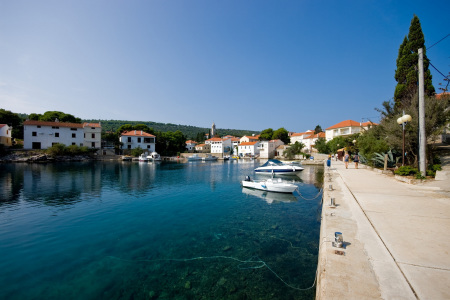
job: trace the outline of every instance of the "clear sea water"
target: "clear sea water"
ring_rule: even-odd
[[[314,299],[315,288],[302,291],[313,285],[317,266],[320,220],[320,196],[315,198],[322,184],[323,168],[307,166],[296,180],[301,196],[267,193],[242,188],[239,183],[247,175],[254,176],[253,169],[262,163],[258,161],[174,163],[94,162],[38,164],[0,164],[0,299]]]

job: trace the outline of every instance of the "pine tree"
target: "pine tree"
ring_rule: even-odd
[[[397,69],[395,73],[395,79],[398,83],[396,87],[394,95],[395,107],[398,110],[409,105],[413,96],[418,90],[418,49],[423,48],[424,75],[425,94],[429,96],[434,94],[435,90],[432,84],[432,78],[429,68],[429,61],[426,55],[425,40],[421,27],[420,21],[418,17],[414,15],[409,29],[409,33],[407,37],[405,37],[399,49],[397,61]]]

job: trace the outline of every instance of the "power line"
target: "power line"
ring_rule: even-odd
[[[449,79],[449,78],[440,71],[430,62],[429,63],[437,72],[441,74],[444,78]]]
[[[428,50],[443,40],[450,36],[450,33],[448,34],[437,42],[435,43],[426,49]]]

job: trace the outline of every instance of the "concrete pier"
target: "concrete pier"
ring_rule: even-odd
[[[429,181],[420,185],[414,185],[398,181],[392,176],[380,173],[360,165],[358,170],[352,163],[347,170],[341,161],[332,161],[331,168],[325,167],[324,191],[316,298],[321,299],[450,299],[450,181]],[[341,232],[344,240],[342,248],[336,247],[335,240],[335,232]],[[331,198],[335,199],[335,206],[330,206]]]

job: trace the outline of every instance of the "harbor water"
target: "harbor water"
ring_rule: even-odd
[[[234,161],[173,163],[107,162],[91,162],[36,164],[0,164],[0,299],[314,299],[314,284],[317,265],[320,223],[320,192],[323,182],[323,166],[304,166],[305,170],[295,179],[299,192],[293,195],[272,193],[242,188],[240,182],[248,175],[254,177],[254,169],[261,161]]]

